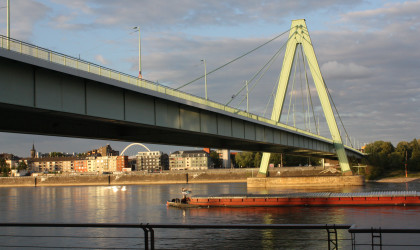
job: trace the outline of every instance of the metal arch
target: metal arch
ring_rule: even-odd
[[[125,151],[132,146],[137,145],[141,146],[148,150],[148,152],[151,152],[149,148],[148,148],[144,145],[140,143],[133,143],[129,145],[120,153],[120,156],[123,156]]]

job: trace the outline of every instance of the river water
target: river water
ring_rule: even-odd
[[[368,183],[363,187],[309,188],[275,188],[271,189],[247,188],[246,183],[186,184],[123,186],[116,187],[96,186],[53,187],[20,187],[0,188],[0,222],[106,223],[152,223],[201,224],[355,224],[360,227],[420,228],[420,206],[403,207],[399,206],[365,207],[295,207],[273,208],[210,208],[188,209],[167,208],[164,203],[169,199],[181,196],[180,191],[182,187],[191,189],[194,195],[202,196],[224,194],[272,194],[288,192],[355,192],[392,190],[397,191],[420,191],[420,182],[408,183]],[[200,230],[156,229],[156,249],[206,249],[214,247],[220,248],[291,249],[325,249],[327,245],[326,238],[326,231],[299,230]],[[139,229],[45,228],[1,228],[0,239],[0,248],[17,249],[28,247],[40,248],[81,247],[96,249],[133,249],[144,248],[143,231]],[[347,230],[341,230],[338,238],[346,240],[340,241],[340,248],[351,248]],[[420,235],[402,235],[391,237],[405,243],[412,241]]]

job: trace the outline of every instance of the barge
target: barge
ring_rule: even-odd
[[[420,192],[412,191],[385,191],[381,192],[344,193],[333,193],[329,192],[315,193],[294,193],[270,195],[223,195],[207,197],[196,196],[190,197],[185,197],[181,199],[174,199],[167,202],[167,206],[183,208],[212,207],[273,207],[296,206],[397,206],[420,205]]]

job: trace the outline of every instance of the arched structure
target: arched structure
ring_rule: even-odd
[[[140,143],[133,143],[129,145],[120,153],[120,156],[124,155],[125,151],[132,146],[138,145],[143,147],[150,152],[150,149],[148,148],[144,145]]]

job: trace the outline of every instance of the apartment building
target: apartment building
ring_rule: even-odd
[[[177,151],[169,155],[169,164],[170,170],[204,170],[209,168],[210,164],[210,158],[208,153],[203,150],[198,150],[194,151]]]
[[[138,152],[137,156],[136,157],[136,170],[146,170],[149,172],[154,172],[162,170],[168,170],[169,168],[169,164],[168,155],[160,151],[153,151],[149,152]]]

